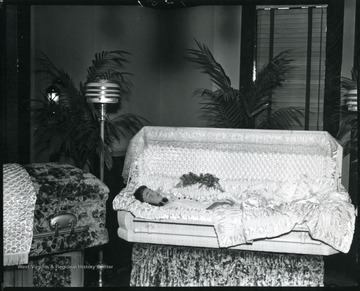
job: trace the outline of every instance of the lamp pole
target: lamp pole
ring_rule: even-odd
[[[100,104],[100,135],[102,143],[102,148],[100,152],[100,171],[99,175],[102,182],[104,182],[104,154],[105,132],[106,108],[107,104],[118,103],[120,99],[120,87],[118,84],[110,82],[106,80],[100,80],[100,82],[90,82],[85,85],[85,95],[88,103]],[[103,282],[102,277],[105,266],[103,259],[103,251],[104,250],[100,249],[99,254],[99,261],[97,265],[97,268],[99,272],[99,278],[98,283],[99,287],[103,287]]]
[[[105,140],[104,139],[105,126],[106,110],[106,104],[104,103],[101,104],[100,113],[100,134],[103,145],[104,145]],[[103,181],[104,181],[104,152],[105,151],[101,150],[100,155],[100,180]]]

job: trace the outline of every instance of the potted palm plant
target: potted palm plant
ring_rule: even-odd
[[[268,114],[268,109],[271,103],[269,96],[280,86],[285,79],[286,72],[291,69],[290,64],[291,60],[286,57],[287,51],[283,52],[276,56],[258,72],[257,76],[253,83],[245,89],[236,89],[231,86],[231,82],[224,69],[216,60],[207,46],[196,41],[198,49],[187,49],[188,56],[188,60],[197,64],[203,72],[208,75],[217,88],[216,90],[206,89],[199,89],[194,92],[194,96],[200,96],[203,100],[201,110],[207,121],[207,126],[215,127],[234,128],[256,128],[289,129],[296,125],[302,125],[303,109],[294,107],[281,108]]]
[[[58,98],[50,99],[44,92],[40,99],[33,100],[36,105],[32,106],[35,129],[36,145],[44,149],[48,149],[52,160],[58,160],[61,155],[70,158],[78,168],[93,170],[102,151],[106,166],[110,169],[112,165],[111,147],[113,142],[121,139],[126,133],[134,134],[141,128],[146,120],[134,114],[121,114],[112,119],[107,116],[104,125],[104,142],[100,137],[99,113],[94,104],[86,102],[84,85],[81,81],[78,89],[73,80],[66,71],[54,64],[44,53],[40,59],[41,71],[51,78],[53,87],[58,90]],[[129,78],[130,74],[123,69],[129,53],[125,51],[118,50],[116,51],[104,51],[96,53],[91,65],[87,71],[87,79],[85,83],[106,80],[118,84],[123,97],[128,97],[132,84]]]

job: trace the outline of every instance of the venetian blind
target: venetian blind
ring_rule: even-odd
[[[289,54],[289,58],[293,59],[292,66],[294,67],[286,76],[286,81],[281,88],[277,89],[271,97],[273,102],[271,106],[271,110],[275,110],[282,107],[294,106],[304,108],[305,116],[302,129],[311,130],[322,130],[323,126],[323,116],[325,73],[326,41],[326,6],[312,7],[288,7],[285,9],[280,7],[274,8],[257,8],[256,66],[257,70],[279,53],[286,50],[290,50]]]

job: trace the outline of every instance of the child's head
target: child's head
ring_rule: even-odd
[[[141,186],[137,189],[136,190],[134,193],[135,198],[140,201],[143,202],[144,202],[143,197],[143,192],[147,187],[143,185],[144,186]]]
[[[143,202],[149,203],[149,204],[157,206],[161,206],[165,205],[168,201],[168,199],[157,192],[152,190],[147,187],[143,185],[144,186],[140,186],[134,193],[135,198],[140,201]]]

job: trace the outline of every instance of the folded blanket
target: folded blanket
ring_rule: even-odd
[[[31,181],[30,177],[26,170],[17,164],[4,164],[3,167],[3,249],[4,253],[3,262],[3,266],[22,264],[27,264],[33,236],[33,229],[34,211],[36,199],[36,193]]]

